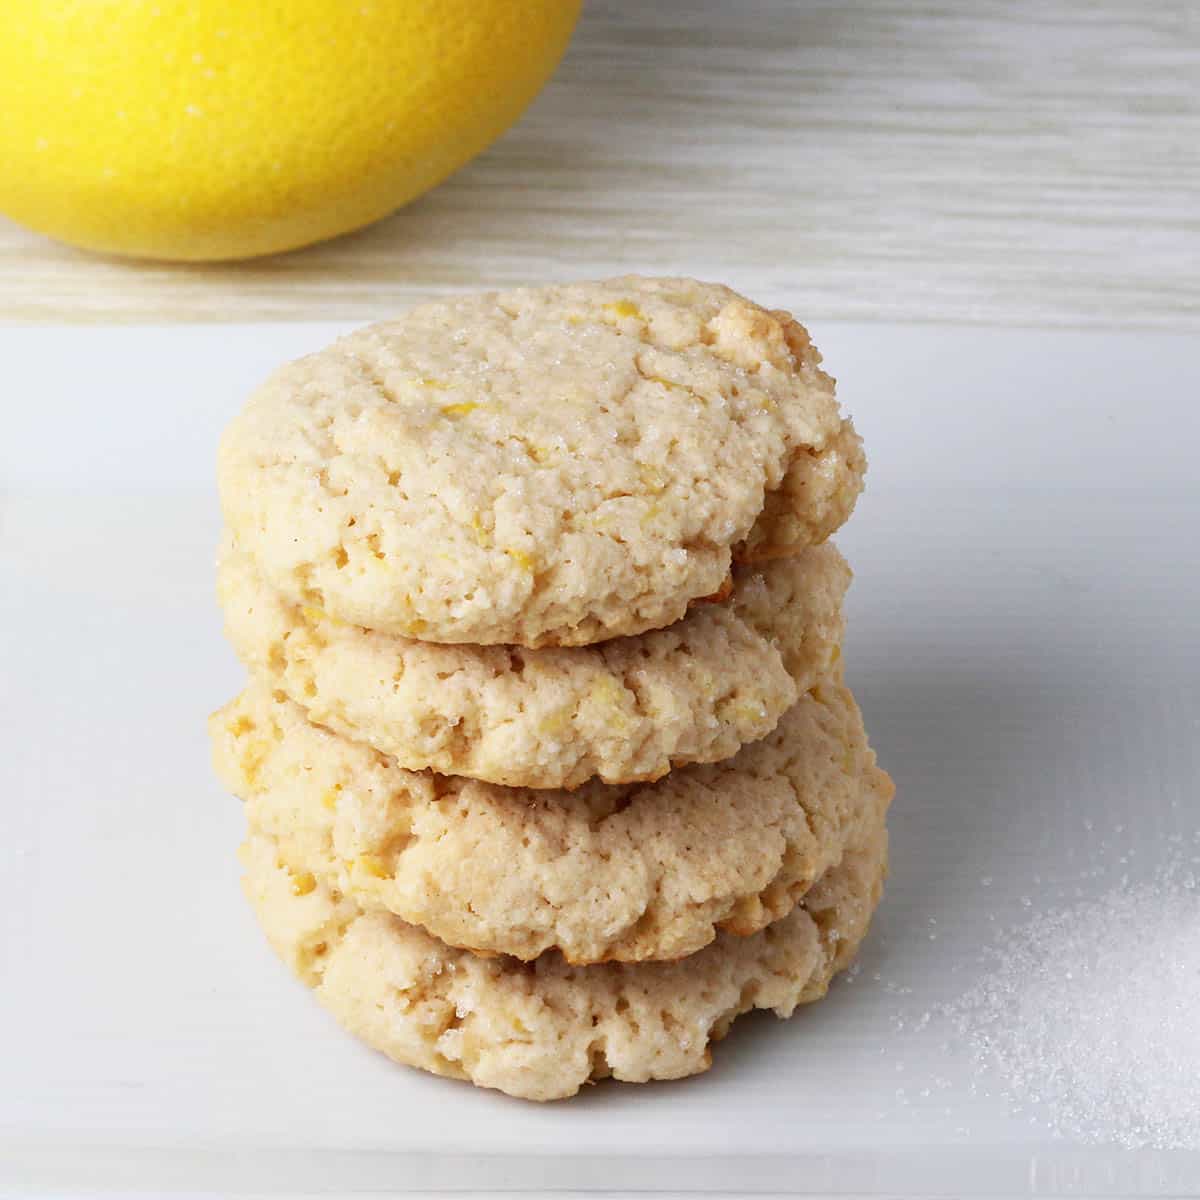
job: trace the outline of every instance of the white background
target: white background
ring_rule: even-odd
[[[1060,883],[1133,847],[1139,870],[1151,870],[1171,832],[1194,832],[1200,720],[1200,527],[1194,465],[1200,368],[1186,338],[818,324],[814,331],[872,454],[868,492],[840,543],[856,568],[846,660],[882,762],[897,778],[892,883],[858,978],[788,1024],[749,1018],[717,1052],[713,1072],[690,1082],[642,1087],[602,1084],[570,1103],[541,1108],[396,1068],[342,1035],[269,953],[238,893],[234,855],[242,818],[209,775],[203,717],[236,690],[241,674],[221,639],[211,580],[218,519],[212,477],[215,436],[254,382],[279,360],[328,340],[329,327],[0,331],[8,404],[0,447],[0,788],[7,825],[0,846],[0,1190],[40,1186],[253,1191],[512,1186],[1018,1194],[1031,1188],[1072,1194],[1185,1193],[1200,1185],[1200,1153],[1125,1152],[1052,1141],[1041,1124],[1013,1116],[1003,1096],[973,1093],[970,1060],[943,1021],[912,1032],[922,1013],[960,995],[994,926],[1020,920],[1022,895],[1046,904]]]

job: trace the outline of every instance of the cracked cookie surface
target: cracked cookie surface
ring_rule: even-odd
[[[461,778],[401,770],[384,754],[311,724],[298,706],[259,682],[210,719],[217,774],[243,800],[251,829],[271,836],[289,861],[301,862],[359,904],[388,910],[453,946],[531,959],[554,947],[573,963],[679,958],[705,947],[721,929],[747,936],[789,913],[891,794],[891,781],[877,766],[851,693],[836,677],[822,681],[787,712],[773,732],[723,763],[682,767],[654,783],[618,786],[592,782],[572,792],[506,788]]]
[[[787,1018],[797,1006],[822,998],[833,975],[852,961],[880,898],[886,871],[887,839],[881,802],[842,861],[821,878],[791,914],[749,938],[725,933],[694,956],[677,962],[572,966],[553,953],[527,964],[507,957],[482,958],[449,947],[384,911],[365,909],[303,863],[290,860],[270,836],[252,833],[242,852],[245,890],[274,949],[343,1027],[398,1062],[535,1101],[570,1097],[588,1080],[610,1077],[633,1082],[679,1078],[704,1071],[711,1063],[710,1044],[724,1036],[737,1016],[757,1007]]]
[[[851,572],[831,543],[755,567],[734,567],[732,593],[726,603],[694,604],[682,620],[667,628],[591,646],[525,649],[434,644],[346,625],[309,606],[291,606],[259,578],[250,559],[226,537],[218,565],[218,590],[230,638],[246,666],[303,707],[313,721],[388,753],[404,768],[433,770],[511,786],[571,789],[596,776],[608,784],[657,779],[675,765],[723,760],[771,731],[785,711],[835,662],[843,629],[841,606]]]
[[[766,311],[724,287],[681,279],[623,279],[467,297],[417,308],[394,321],[367,327],[281,369],[253,396],[223,436],[218,471],[224,517],[266,581],[293,604],[313,606],[352,624],[435,642],[536,646],[585,644],[670,625],[695,600],[719,591],[734,557],[767,558],[821,541],[846,518],[862,484],[862,450],[804,329],[787,314]]]

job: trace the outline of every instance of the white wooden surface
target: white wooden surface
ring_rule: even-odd
[[[182,268],[105,262],[55,246],[0,221],[0,320],[227,320],[376,317],[430,292],[631,270],[684,272],[755,284],[764,300],[788,303],[806,318],[904,319],[1065,326],[1200,328],[1200,7],[1194,0],[924,0],[654,0],[588,0],[581,27],[557,77],[516,130],[441,189],[373,229],[311,250],[250,265]]]

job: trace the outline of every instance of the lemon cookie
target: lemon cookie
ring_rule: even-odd
[[[218,589],[230,638],[245,663],[304,707],[311,719],[390,754],[402,767],[462,775],[510,786],[574,788],[594,776],[611,783],[656,779],[680,763],[721,761],[772,730],[781,716],[835,660],[843,629],[841,604],[851,574],[840,554],[829,543],[755,569],[737,567],[729,603],[695,605],[671,627],[586,647],[528,649],[435,644],[371,631],[342,623],[309,606],[290,606],[259,579],[249,558],[226,540],[218,566]]]
[[[876,813],[859,845],[809,891],[802,907],[752,937],[725,934],[694,956],[678,962],[571,966],[554,953],[527,964],[507,957],[482,958],[449,947],[386,912],[361,909],[351,897],[287,858],[271,838],[255,833],[243,848],[246,891],[272,946],[342,1026],[398,1062],[535,1101],[570,1097],[588,1080],[610,1076],[630,1082],[680,1078],[704,1071],[711,1063],[710,1044],[724,1036],[737,1015],[757,1007],[787,1018],[798,1005],[822,998],[833,975],[852,961],[879,900],[886,870],[887,841],[881,811]]]
[[[364,906],[386,908],[451,945],[529,959],[556,947],[572,962],[679,958],[710,943],[719,927],[747,936],[789,912],[817,878],[838,860],[864,819],[892,787],[867,744],[859,712],[847,688],[833,680],[823,682],[789,711],[771,734],[722,763],[681,768],[653,784],[615,786],[592,782],[573,792],[506,788],[461,778],[403,770],[379,752],[310,724],[298,705],[256,684],[211,719],[216,773],[244,801],[249,824],[275,839],[288,859],[303,862]]]
[[[437,642],[538,646],[585,644],[668,625],[682,617],[690,601],[718,592],[741,542],[757,558],[821,541],[847,516],[861,485],[863,456],[805,331],[788,314],[764,310],[726,288],[689,279],[628,279],[473,296],[420,307],[394,321],[368,327],[281,369],[253,396],[222,438],[218,474],[224,515],[265,580],[293,605],[319,608],[337,619],[394,634]]]

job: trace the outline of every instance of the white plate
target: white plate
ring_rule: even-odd
[[[856,568],[847,661],[881,759],[898,781],[890,890],[857,979],[785,1025],[765,1016],[742,1021],[707,1076],[675,1085],[598,1085],[573,1102],[539,1107],[394,1067],[342,1034],[271,956],[239,895],[233,854],[242,818],[210,776],[203,717],[238,688],[240,672],[221,638],[210,578],[218,521],[211,471],[216,434],[249,388],[275,362],[327,340],[330,326],[0,330],[5,415],[0,441],[0,788],[6,820],[0,855],[0,1190],[337,1191],[480,1187],[978,1194],[1183,1194],[1200,1189],[1200,1154],[1073,1145],[971,1088],[971,1062],[938,1020],[914,1033],[915,1018],[964,990],[996,914],[1004,922],[1124,836],[1148,870],[1169,833],[1195,830],[1200,661],[1200,491],[1195,480],[1200,381],[1193,344],[1167,337],[837,325],[815,331],[872,453],[869,492],[841,542]]]

